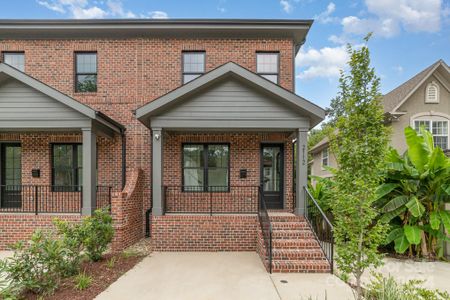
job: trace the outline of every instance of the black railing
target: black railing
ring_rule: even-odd
[[[0,213],[32,213],[36,214],[45,213],[81,213],[82,209],[82,204],[83,192],[81,186],[63,186],[41,185],[0,185]],[[111,207],[111,187],[103,186],[98,186],[96,190],[97,196],[97,204],[96,208]]]
[[[258,195],[260,205],[258,214],[264,242],[265,252],[268,262],[269,272],[272,273],[272,225],[270,219],[265,201],[263,195],[263,186],[261,185],[258,190],[259,190]]]
[[[307,188],[304,189],[305,197],[305,216],[315,235],[329,263],[330,263],[331,271],[333,274],[334,260],[334,245],[333,226],[329,220]]]
[[[256,214],[258,211],[258,186],[210,186],[206,188],[197,186],[164,186],[163,190],[164,208],[166,213],[212,214],[223,214],[227,213],[244,214]]]

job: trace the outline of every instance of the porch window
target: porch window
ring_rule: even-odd
[[[52,185],[54,191],[80,191],[82,183],[82,144],[52,144]]]
[[[183,147],[183,191],[198,192],[210,191],[217,192],[229,191],[229,144],[185,144]]]
[[[25,56],[24,52],[3,52],[3,59],[4,63],[9,65],[23,72],[24,72],[25,68]]]
[[[202,75],[205,71],[205,52],[201,51],[197,51],[195,52],[183,52],[182,56],[183,70],[183,84],[187,83],[193,80]]]
[[[76,77],[75,92],[97,92],[97,53],[76,53]]]
[[[279,53],[277,52],[273,53],[259,52],[261,53],[257,53],[257,73],[261,76],[275,83],[276,84],[278,83],[279,67]]]

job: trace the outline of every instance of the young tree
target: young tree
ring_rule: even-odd
[[[382,180],[381,171],[387,152],[389,135],[384,123],[383,110],[381,101],[382,97],[379,89],[380,81],[370,63],[370,56],[367,43],[371,35],[367,35],[364,46],[356,49],[348,45],[349,58],[349,72],[341,72],[340,83],[340,90],[334,102],[334,106],[339,108],[333,121],[337,130],[330,134],[331,146],[339,165],[339,169],[334,177],[335,185],[333,200],[333,212],[335,220],[335,239],[337,251],[337,264],[340,270],[346,274],[353,274],[356,280],[356,292],[358,299],[362,299],[361,282],[361,276],[368,267],[381,265],[382,259],[376,248],[386,239],[387,225],[377,220],[378,213],[372,204],[376,198],[376,190]]]

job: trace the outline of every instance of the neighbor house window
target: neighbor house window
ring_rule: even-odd
[[[257,53],[257,73],[263,77],[275,83],[278,83],[279,75],[279,53],[267,53],[259,52],[261,53]]]
[[[53,189],[57,191],[78,191],[81,189],[82,181],[82,144],[52,144],[52,181]]]
[[[97,92],[97,53],[79,53],[79,52],[75,54],[76,64],[76,81],[75,88],[76,92]]]
[[[414,126],[416,131],[418,132],[422,126],[426,130],[431,132],[433,136],[434,146],[439,147],[445,150],[449,148],[449,122],[445,120],[437,120],[439,121],[431,120],[414,120]]]
[[[3,62],[23,72],[24,72],[25,68],[25,54],[22,52],[4,52],[3,55]]]
[[[328,148],[324,148],[322,151],[322,167],[326,167],[329,166],[329,150]]]
[[[434,82],[432,82],[428,84],[426,88],[426,96],[425,102],[428,103],[439,103],[439,86]]]
[[[205,73],[205,52],[183,52],[182,55],[183,69],[182,73],[183,79],[183,84],[184,84],[193,80]]]
[[[183,191],[215,191],[217,192],[229,190],[229,144],[185,144],[183,147]]]

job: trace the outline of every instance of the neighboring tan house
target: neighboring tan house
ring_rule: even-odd
[[[450,68],[443,60],[439,60],[387,94],[383,98],[383,102],[386,119],[392,128],[392,133],[391,146],[399,151],[399,153],[404,153],[407,149],[404,133],[404,128],[410,126],[418,130],[422,125],[432,133],[435,145],[441,147],[447,154],[450,147],[450,134],[449,130],[450,118]],[[331,176],[329,171],[323,170],[322,165],[326,162],[332,167],[336,168],[337,164],[333,154],[329,151],[328,138],[325,138],[309,150],[313,158],[311,163],[311,174],[316,176],[325,177]]]
[[[307,174],[307,132],[326,117],[323,109],[295,94],[295,58],[312,24],[312,20],[0,20],[0,191],[0,250],[16,240],[28,238],[34,229],[50,227],[55,216],[76,222],[99,207],[111,206],[115,229],[113,249],[122,249],[147,235],[152,237],[153,249],[159,251],[258,251],[267,267],[275,271],[330,272],[329,254],[325,255],[305,218]],[[273,229],[272,239],[266,234],[269,227]],[[268,248],[273,239],[272,260]]]

